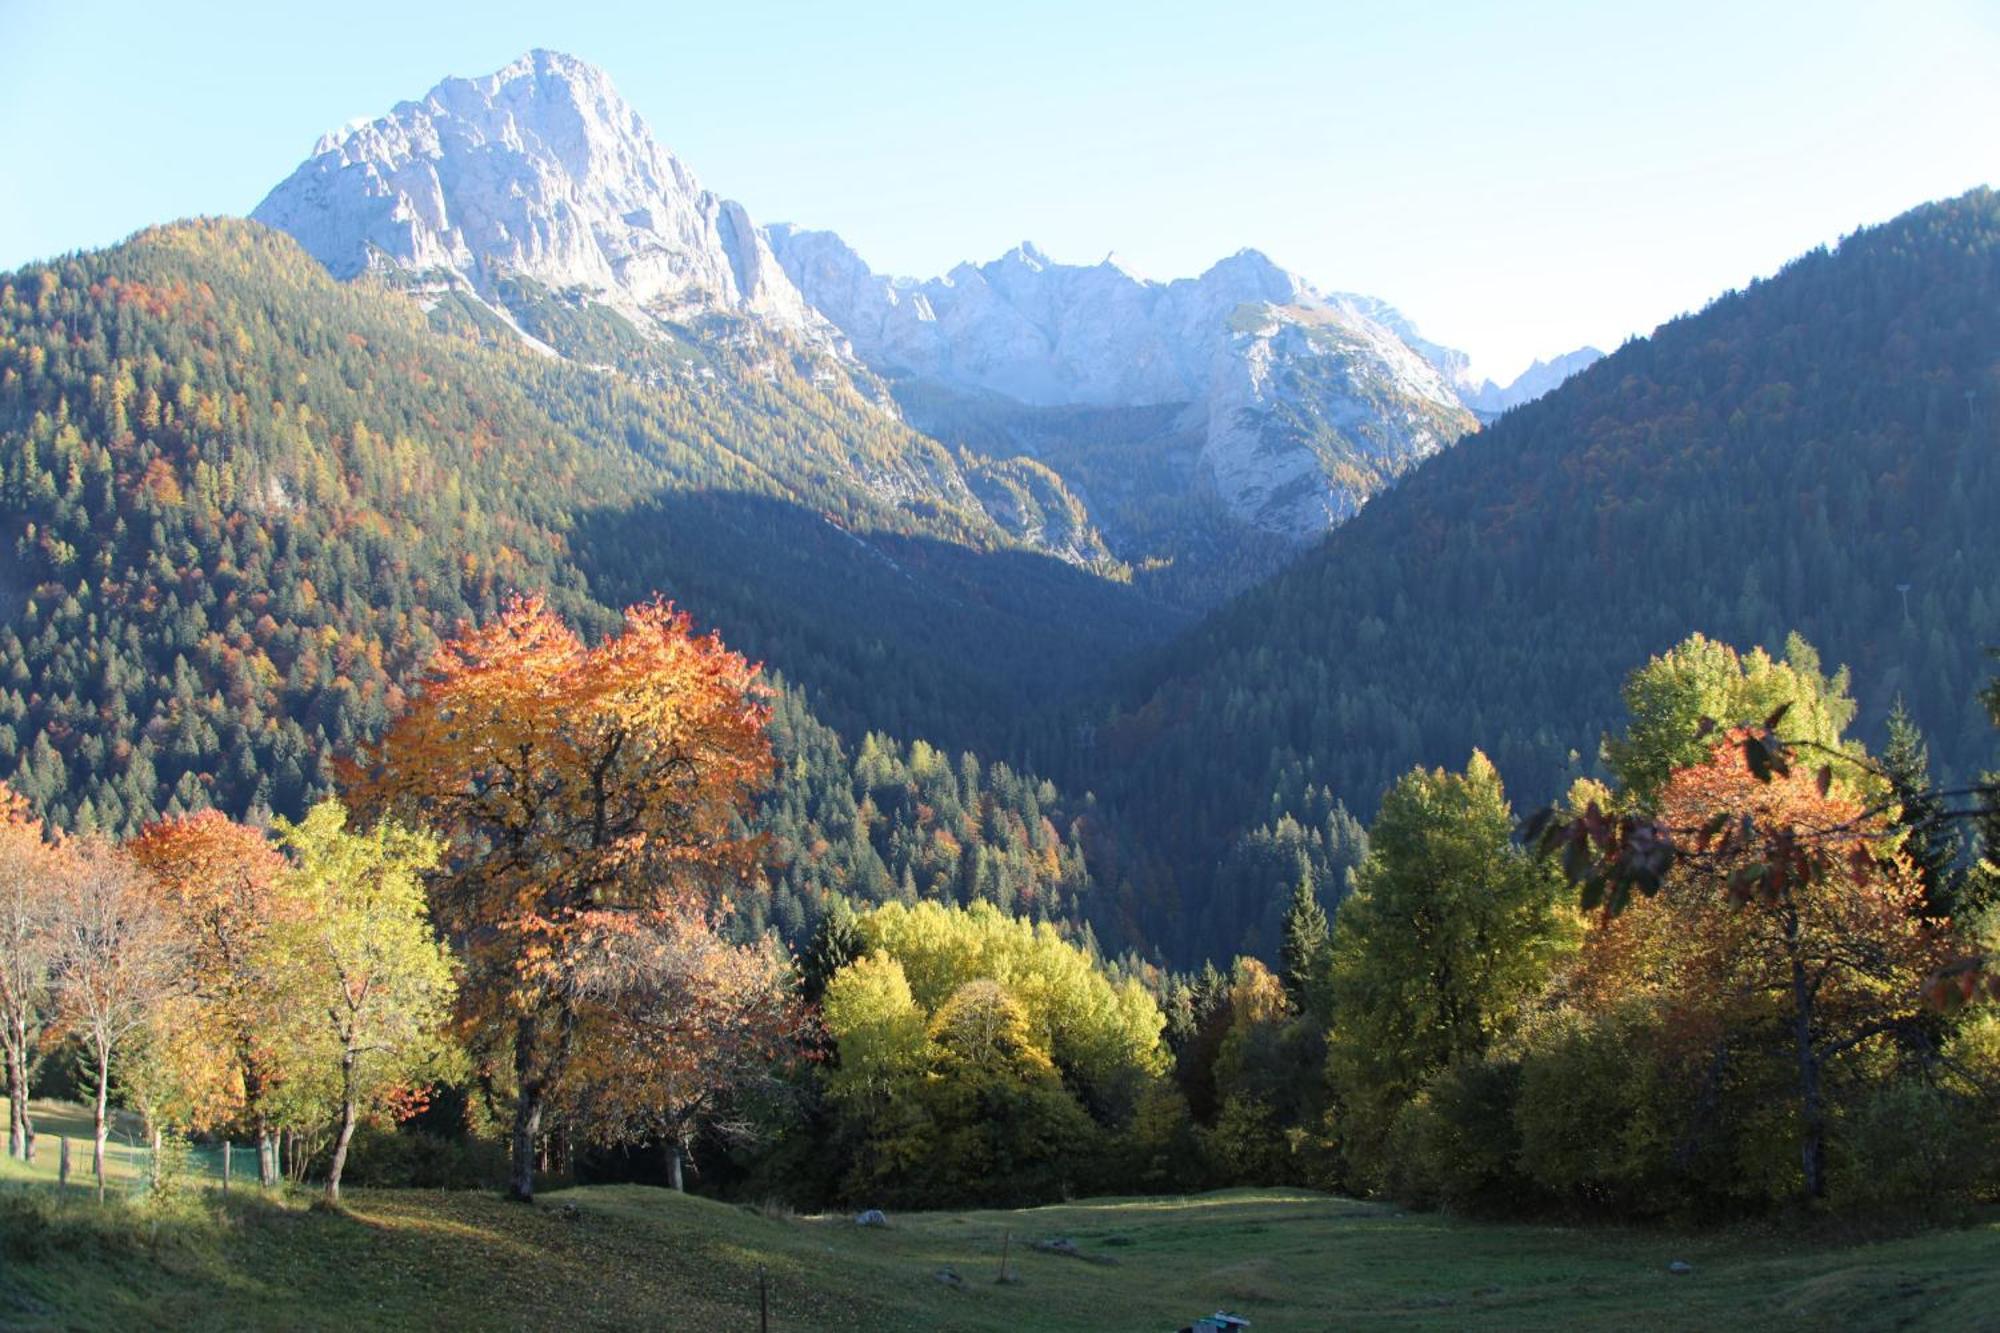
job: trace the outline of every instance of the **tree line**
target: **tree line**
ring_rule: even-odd
[[[2000,1029],[1990,1009],[1957,1002],[1979,990],[1964,960],[1990,955],[2000,898],[1999,775],[1980,781],[1977,800],[1940,810],[1921,735],[1899,711],[1891,744],[1878,760],[1848,733],[1856,711],[1844,671],[1828,675],[1802,639],[1776,657],[1694,637],[1632,672],[1624,691],[1629,722],[1605,747],[1609,782],[1580,778],[1552,811],[1521,827],[1493,764],[1477,751],[1463,770],[1413,769],[1387,791],[1345,898],[1330,918],[1307,883],[1289,893],[1279,974],[1250,958],[1169,985],[1178,1087],[1199,1130],[1221,1139],[1249,1179],[1303,1183],[1473,1211],[1691,1220],[1745,1215],[1798,1202],[1936,1214],[1991,1195],[2000,1128]],[[1984,699],[2000,726],[2000,688]]]
[[[1496,767],[1477,751],[1461,771],[1416,768],[1393,784],[1337,897],[1318,881],[1310,855],[1271,864],[1278,966],[1247,956],[1191,974],[1102,955],[1090,933],[956,887],[860,904],[833,890],[797,953],[747,924],[744,899],[771,895],[775,848],[745,817],[774,772],[771,693],[754,667],[661,602],[639,604],[592,644],[540,599],[521,598],[445,643],[380,737],[343,762],[343,797],[261,831],[209,811],[156,821],[122,843],[50,831],[13,795],[1,823],[0,1000],[16,1153],[28,1150],[28,1092],[38,1058],[57,1048],[81,1055],[101,1146],[114,1097],[161,1132],[237,1129],[257,1138],[261,1176],[276,1179],[275,1138],[293,1135],[336,1202],[359,1125],[411,1119],[433,1100],[457,1107],[455,1132],[504,1144],[506,1191],[532,1200],[540,1177],[574,1175],[580,1148],[649,1144],[665,1152],[672,1181],[705,1160],[719,1182],[817,1204],[1031,1203],[1072,1194],[1292,1182],[1468,1209],[1687,1219],[1756,1213],[1794,1200],[1929,1209],[1985,1196],[2000,1131],[2000,1028],[1988,1009],[1939,1003],[1940,980],[1990,945],[2000,886],[1992,781],[1969,811],[1937,807],[1921,736],[1905,718],[1880,760],[1853,739],[1849,683],[1796,637],[1780,657],[1693,637],[1629,676],[1626,728],[1605,746],[1610,782],[1583,779],[1523,837]],[[866,745],[863,791],[901,790],[962,820],[987,779],[932,752]],[[1593,869],[1616,828],[1633,891]]]

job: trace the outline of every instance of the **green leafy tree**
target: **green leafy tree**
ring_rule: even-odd
[[[279,822],[279,839],[297,864],[288,884],[299,911],[272,933],[269,967],[292,1004],[297,1026],[292,1038],[312,1056],[296,1063],[317,1066],[327,1080],[337,1126],[325,1187],[326,1202],[338,1205],[342,1175],[355,1129],[361,1117],[398,1110],[455,1068],[448,1027],[456,989],[452,958],[430,924],[422,876],[437,866],[443,849],[437,838],[385,820],[365,831],[350,830],[342,805],[330,798],[315,805],[298,824]]]
[[[839,1159],[838,1174],[848,1195],[926,1204],[971,1200],[1031,1203],[1106,1175],[1107,1148],[1166,1065],[1160,1009],[1135,977],[1113,977],[1095,956],[1048,925],[1013,919],[983,901],[965,909],[890,903],[862,915],[857,930],[870,951],[835,972],[822,1000],[822,1021],[837,1047],[837,1059],[824,1078],[836,1121],[829,1146]]]
[[[1121,1110],[1136,1096],[1138,1078],[1164,1070],[1167,1058],[1159,1040],[1165,1021],[1155,1000],[1134,977],[1114,978],[1088,949],[1067,939],[1049,923],[1023,922],[984,902],[963,910],[926,902],[910,907],[891,902],[864,914],[859,922],[864,939],[902,964],[917,1004],[934,1014],[963,983],[983,979],[1001,982],[1022,1005],[1037,1045],[1048,1052],[1062,1075],[1095,1104]]]
[[[1845,668],[1825,676],[1817,652],[1797,634],[1788,637],[1782,658],[1773,658],[1761,647],[1745,653],[1697,633],[1630,673],[1623,692],[1630,720],[1624,734],[1606,741],[1605,756],[1627,800],[1642,807],[1650,805],[1675,771],[1705,762],[1715,740],[1703,730],[1703,719],[1725,726],[1764,719],[1784,709],[1779,733],[1784,739],[1837,750],[1856,710]]]
[[[1574,947],[1580,930],[1559,877],[1516,845],[1514,822],[1499,775],[1484,755],[1475,751],[1463,774],[1415,769],[1389,789],[1370,835],[1370,850],[1333,930],[1333,1025],[1329,1035],[1328,1073],[1348,1120],[1348,1149],[1363,1177],[1379,1179],[1387,1132],[1400,1108],[1439,1072],[1458,1059],[1477,1056],[1511,1028],[1524,1005],[1540,992],[1557,960]]]
[[[877,950],[841,969],[830,981],[823,996],[823,1020],[838,1044],[841,1061],[829,1077],[833,1095],[869,1112],[905,1091],[927,1069],[931,1056],[926,1017],[917,1005],[901,963]]]

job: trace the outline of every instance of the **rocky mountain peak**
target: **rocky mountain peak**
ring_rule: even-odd
[[[338,277],[385,269],[461,284],[484,296],[502,276],[519,275],[559,289],[577,289],[615,305],[672,318],[705,309],[741,310],[806,334],[831,332],[798,294],[741,206],[704,190],[692,172],[659,142],[601,69],[562,53],[537,49],[484,78],[445,78],[420,101],[400,103],[384,116],[324,137],[309,159],[257,206],[253,218],[291,233]]]
[[[1026,242],[985,265],[961,264],[944,277],[921,281],[875,275],[854,251],[833,234],[778,227],[768,233],[775,254],[808,300],[842,329],[865,364],[888,377],[978,399],[1008,401],[1030,407],[1181,407],[1180,421],[1201,440],[1198,467],[1226,509],[1257,528],[1304,541],[1352,513],[1374,488],[1475,425],[1438,369],[1367,312],[1328,301],[1303,279],[1256,250],[1240,250],[1197,276],[1163,283],[1142,279],[1110,257],[1092,266],[1060,263]]]

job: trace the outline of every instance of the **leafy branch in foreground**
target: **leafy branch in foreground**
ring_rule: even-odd
[[[1593,798],[1579,812],[1546,806],[1523,821],[1520,837],[1537,854],[1557,860],[1565,877],[1578,890],[1582,909],[1616,917],[1630,906],[1635,896],[1654,898],[1676,871],[1722,884],[1731,905],[1775,907],[1839,874],[1858,886],[1905,871],[1899,850],[1909,826],[1897,817],[1912,807],[1922,808],[1927,828],[1955,821],[1990,819],[2000,800],[2000,783],[1988,782],[1951,789],[1912,790],[1908,779],[1866,758],[1813,740],[1787,739],[1778,732],[1791,706],[1785,702],[1761,722],[1723,730],[1711,753],[1711,764],[1733,754],[1753,781],[1766,788],[1790,784],[1813,757],[1822,761],[1809,771],[1817,801],[1756,801],[1744,799],[1711,810],[1697,823],[1656,809],[1610,810]],[[1956,959],[1934,970],[1922,987],[1927,1001],[1946,1011],[1977,996],[2000,1000],[2000,957],[1980,952]],[[1720,729],[1714,718],[1703,716],[1696,735],[1704,741]],[[1836,782],[1863,798],[1834,802]]]

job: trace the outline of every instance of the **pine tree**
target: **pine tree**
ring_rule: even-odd
[[[1286,993],[1295,1009],[1325,1017],[1323,1013],[1331,955],[1331,930],[1329,920],[1318,899],[1310,872],[1301,872],[1284,917],[1281,947],[1281,976]]]
[[[801,959],[803,997],[810,1003],[819,1003],[836,972],[863,954],[863,944],[854,911],[846,898],[836,895],[816,926]]]
[[[1899,696],[1888,720],[1889,739],[1881,764],[1893,783],[1900,810],[1894,825],[1903,834],[1903,850],[1918,873],[1923,892],[1923,915],[1934,919],[1955,915],[1963,879],[1961,839],[1931,781],[1927,742]]]

